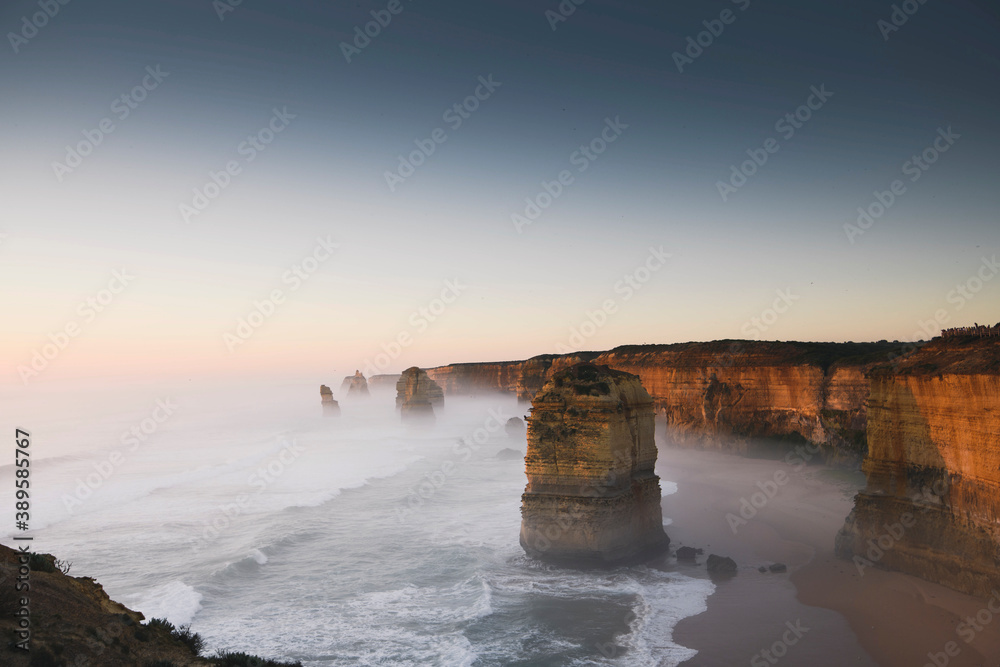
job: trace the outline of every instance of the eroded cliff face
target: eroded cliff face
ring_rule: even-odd
[[[865,372],[899,348],[887,343],[858,344],[788,343],[748,341],[720,341],[708,343],[622,347],[603,353],[582,353],[562,356],[546,355],[519,362],[465,364],[430,369],[431,376],[442,379],[447,393],[468,393],[470,389],[515,392],[520,400],[529,400],[548,379],[571,364],[587,361],[635,374],[652,397],[657,414],[664,419],[674,442],[683,446],[720,448],[745,453],[750,438],[775,438],[823,445],[823,459],[847,465],[859,465],[865,450],[866,399],[869,388]]]
[[[582,362],[554,375],[535,396],[528,422],[526,469],[528,481],[522,499],[521,545],[532,557],[573,565],[609,564],[648,556],[670,544],[662,527],[659,479],[654,472],[656,453],[652,399],[634,375]]]
[[[862,466],[869,480],[837,541],[838,554],[862,568],[872,566],[902,571],[986,598],[994,589],[1000,590],[1000,339],[936,339],[897,365],[873,369],[868,412],[868,454]]]
[[[396,407],[400,409],[403,420],[411,421],[434,419],[434,407],[439,407],[443,405],[444,398],[442,389],[425,371],[416,367],[412,367],[405,370],[401,375],[397,383]]]

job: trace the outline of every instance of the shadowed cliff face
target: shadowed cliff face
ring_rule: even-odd
[[[584,363],[555,374],[535,397],[528,425],[526,465],[527,485],[522,498],[521,545],[530,556],[571,565],[609,564],[639,558],[666,547],[669,542],[662,528],[659,480],[654,471],[657,456],[651,398],[634,375]]]
[[[430,369],[428,374],[439,380],[447,393],[471,393],[487,391],[516,392],[519,399],[528,400],[548,379],[571,363],[589,361],[637,375],[652,398],[657,414],[665,421],[673,441],[683,446],[716,448],[745,453],[749,438],[779,438],[825,445],[824,459],[848,465],[859,465],[865,451],[866,400],[868,393],[867,370],[899,348],[890,344],[835,344],[720,341],[709,343],[623,347],[602,353],[579,353],[562,357],[547,355],[520,362],[461,364]]]
[[[869,480],[837,541],[838,555],[853,560],[860,569],[871,566],[899,570],[984,597],[1000,587],[1000,341],[993,339],[935,340],[897,366],[874,369],[872,373],[868,428],[869,452],[863,467]]]

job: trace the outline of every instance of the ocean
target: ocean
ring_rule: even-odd
[[[221,648],[301,662],[305,665],[410,665],[491,666],[678,665],[696,653],[670,640],[677,621],[702,612],[715,587],[709,580],[645,566],[576,572],[527,559],[518,543],[520,497],[526,481],[522,461],[495,458],[500,449],[525,450],[524,436],[508,437],[494,417],[524,416],[528,408],[508,396],[448,397],[433,426],[416,428],[401,424],[392,392],[377,392],[367,399],[346,400],[333,384],[342,412],[340,418],[322,416],[317,385],[298,383],[251,386],[197,385],[193,382],[168,388],[137,385],[88,391],[40,389],[6,396],[19,427],[32,432],[32,530],[35,548],[72,563],[71,575],[96,577],[112,598],[147,615],[190,627],[205,639],[208,655]],[[0,466],[0,488],[13,489],[13,465]],[[676,491],[676,479],[661,481],[664,495]],[[8,526],[3,542],[10,544],[14,526]]]

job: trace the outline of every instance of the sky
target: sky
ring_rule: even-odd
[[[22,385],[90,377],[315,375],[334,379],[360,368],[373,372],[636,344],[736,338],[815,341],[912,340],[951,326],[998,321],[1000,165],[1000,15],[995,4],[966,2],[842,3],[742,0],[705,2],[376,0],[344,3],[211,0],[128,2],[121,0],[12,0],[0,6],[0,139],[0,278],[3,313],[0,382]]]

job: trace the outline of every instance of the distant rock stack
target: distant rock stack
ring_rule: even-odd
[[[349,385],[347,393],[347,397],[365,397],[369,396],[369,390],[367,381],[363,374],[358,370],[356,370],[355,374],[349,378]]]
[[[440,386],[429,377],[426,372],[416,367],[405,369],[397,383],[397,391],[396,404],[404,420],[434,419],[434,406],[442,407],[444,400],[443,392]]]
[[[333,398],[333,394],[330,388],[325,385],[321,385],[320,392],[323,411],[324,416],[340,416],[340,410],[338,402]]]
[[[579,363],[554,375],[535,396],[528,421],[526,467],[528,482],[522,498],[521,546],[532,557],[568,565],[604,565],[641,560],[667,548],[670,542],[662,527],[659,479],[654,473],[657,451],[654,439],[654,403],[635,375],[587,363]]]

